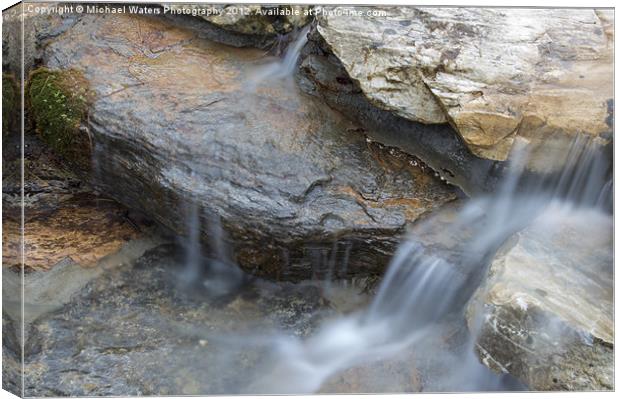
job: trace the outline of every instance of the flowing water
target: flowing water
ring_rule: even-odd
[[[282,58],[277,58],[269,62],[259,66],[251,73],[246,82],[246,86],[249,91],[254,91],[258,85],[266,81],[269,82],[292,80],[303,48],[308,41],[307,36],[311,26],[306,26],[298,32],[294,32],[290,34],[295,38],[287,47]]]
[[[565,158],[565,169],[554,176],[540,179],[525,171],[528,159],[527,146],[517,143],[511,157],[511,164],[501,187],[494,194],[470,200],[449,224],[439,222],[441,211],[421,223],[396,252],[372,301],[365,309],[325,321],[309,337],[301,338],[279,331],[258,334],[221,337],[210,337],[223,351],[249,345],[264,352],[264,361],[258,363],[254,372],[247,376],[248,385],[239,389],[246,393],[309,393],[319,391],[337,374],[366,365],[401,358],[405,352],[423,377],[417,389],[428,391],[510,390],[525,388],[508,375],[497,375],[481,364],[474,350],[476,332],[479,326],[474,325],[464,331],[464,309],[473,293],[479,286],[490,261],[499,247],[511,236],[539,218],[560,209],[565,213],[594,212],[610,219],[612,184],[608,161],[588,138],[578,137]],[[196,225],[199,218],[195,209],[191,216],[186,275],[197,277],[207,289],[220,296],[238,285],[243,278],[238,267],[232,265],[231,258],[208,260],[197,253]],[[290,79],[296,67],[300,52],[306,40],[306,28],[288,48],[283,58],[258,67],[248,80],[247,86],[255,89],[256,85]],[[334,270],[347,268],[347,260],[338,266],[333,258],[318,260],[327,264],[328,276],[322,287],[331,290]],[[226,248],[221,238],[222,231],[216,219],[212,224],[215,248]],[[207,271],[196,274],[195,258],[199,256]],[[429,235],[438,239],[432,246],[425,240]],[[377,369],[376,379],[390,379]],[[234,271],[226,272],[225,266],[232,266]]]
[[[464,311],[476,289],[481,285],[491,258],[509,237],[534,223],[557,224],[569,216],[580,223],[610,219],[612,186],[609,159],[586,138],[578,137],[565,159],[566,168],[555,176],[539,180],[526,171],[527,147],[517,143],[504,183],[495,193],[472,199],[457,209],[446,207],[417,223],[395,253],[371,299],[352,281],[337,281],[349,273],[350,245],[334,241],[331,250],[310,250],[316,279],[298,284],[265,281],[245,275],[236,264],[219,214],[188,202],[186,234],[179,246],[160,246],[134,261],[107,260],[116,265],[57,306],[66,306],[58,313],[34,321],[27,370],[31,396],[66,395],[74,396],[187,394],[376,392],[512,390],[525,388],[508,374],[498,375],[482,364],[474,350],[481,319],[467,326]],[[256,66],[243,83],[249,94],[240,100],[239,109],[275,92],[295,96],[294,76],[309,28],[298,32],[282,57]],[[92,162],[96,175],[102,170],[96,145]],[[284,267],[291,266],[286,253]]]

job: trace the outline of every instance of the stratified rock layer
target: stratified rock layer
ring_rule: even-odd
[[[430,124],[450,122],[473,154],[492,160],[506,160],[516,136],[525,137],[534,144],[533,150],[538,149],[531,163],[532,169],[546,171],[557,169],[568,146],[576,134],[584,134],[599,137],[603,143],[611,137],[613,106],[613,36],[610,32],[613,22],[613,12],[588,9],[419,8],[407,7],[372,8],[373,15],[368,15],[366,8],[333,7],[319,16],[317,29],[327,49],[341,62],[349,76],[373,105],[409,120]]]
[[[283,264],[293,264],[285,274],[308,273],[313,266],[326,266],[328,258],[342,263],[345,257],[352,261],[350,270],[359,273],[382,269],[402,229],[421,214],[454,198],[455,190],[416,167],[408,155],[370,146],[356,126],[315,99],[297,92],[292,82],[282,79],[257,84],[250,79],[265,60],[263,53],[256,50],[230,48],[199,38],[195,31],[178,28],[161,20],[119,15],[113,17],[84,15],[79,22],[49,43],[43,54],[44,65],[55,70],[78,69],[83,75],[94,95],[83,130],[92,137],[93,177],[103,191],[131,208],[142,210],[164,225],[182,234],[187,232],[189,204],[197,204],[203,216],[203,236],[208,237],[208,222],[214,214],[220,218],[236,248],[237,262],[261,272],[279,272]]]
[[[20,270],[22,263],[26,271],[48,270],[65,259],[88,268],[104,257],[115,253],[128,241],[137,237],[140,226],[132,223],[126,214],[126,210],[113,200],[96,195],[70,171],[32,134],[24,136],[24,197],[22,201],[20,136],[14,135],[4,143],[3,175],[3,267]],[[22,220],[21,215],[23,206],[24,227],[23,236],[19,233]],[[21,252],[22,236],[25,252],[23,260]]]
[[[614,335],[613,312],[613,246],[612,221],[610,217],[597,211],[562,208],[549,210],[532,225],[514,236],[496,256],[491,265],[485,286],[480,288],[470,306],[470,324],[475,327],[477,314],[482,325],[478,341],[478,348],[483,361],[492,368],[509,372],[534,390],[600,390],[613,389],[613,355]]]

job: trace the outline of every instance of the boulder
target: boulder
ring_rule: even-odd
[[[582,210],[559,206],[550,208],[530,226],[513,236],[496,255],[490,266],[485,284],[476,292],[468,307],[468,318],[471,329],[478,333],[477,348],[484,363],[498,371],[509,372],[533,390],[613,390],[614,356],[613,287],[613,228],[611,216],[594,210]]]
[[[421,169],[415,158],[399,151],[368,142],[360,128],[313,97],[300,93],[289,78],[255,82],[250,78],[268,61],[278,63],[279,59],[266,59],[260,50],[225,47],[202,38],[193,30],[179,28],[163,20],[132,15],[99,16],[85,15],[62,35],[49,40],[41,57],[44,68],[31,75],[29,96],[39,104],[43,95],[67,99],[58,109],[87,110],[79,127],[73,123],[80,112],[68,113],[68,125],[53,125],[58,135],[39,133],[62,152],[65,147],[85,149],[64,153],[100,190],[130,208],[140,210],[164,226],[180,234],[188,233],[189,209],[198,208],[204,241],[209,237],[210,222],[220,219],[239,264],[256,272],[291,278],[309,277],[312,269],[317,273],[351,261],[341,277],[381,272],[405,227],[425,213],[455,198],[457,190],[434,176],[432,171]]]
[[[309,43],[302,52],[303,61],[300,66],[299,82],[302,90],[319,98],[331,107],[349,116],[360,123],[364,128],[364,132],[369,138],[385,145],[395,147],[420,159],[444,179],[458,186],[468,195],[473,195],[494,190],[501,178],[504,167],[501,162],[484,159],[473,155],[452,127],[447,124],[425,124],[407,119],[387,110],[379,108],[372,104],[364,94],[350,78],[339,60],[330,53],[325,51],[320,36],[311,30]]]
[[[561,165],[562,156],[578,133],[599,138],[602,144],[611,139],[613,110],[613,12],[608,10],[574,9],[427,8],[395,7],[373,9],[371,16],[361,7],[326,7],[318,16],[317,30],[325,50],[337,58],[354,84],[374,106],[409,120],[429,124],[449,123],[472,153],[481,158],[502,161],[507,159],[516,137],[521,136],[531,141],[533,156],[529,167],[536,171],[556,171]]]

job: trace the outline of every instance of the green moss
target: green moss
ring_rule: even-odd
[[[74,70],[54,71],[41,67],[30,74],[27,88],[28,104],[36,125],[37,131],[42,138],[54,151],[68,160],[87,166],[90,164],[90,140],[87,133],[79,130],[82,121],[86,119],[89,101],[91,96],[87,82],[79,71]]]
[[[17,85],[12,75],[4,74],[2,76],[2,136],[5,137],[8,133],[11,126],[11,122],[15,117],[15,112],[17,111],[18,97],[17,99],[18,94]]]

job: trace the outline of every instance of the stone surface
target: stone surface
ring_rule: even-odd
[[[178,395],[232,394],[242,392],[254,377],[270,367],[268,355],[271,341],[281,335],[268,335],[275,330],[296,337],[306,337],[321,319],[342,311],[337,304],[324,297],[319,285],[282,283],[278,284],[257,280],[249,283],[239,292],[233,292],[223,300],[213,301],[201,291],[187,290],[179,286],[178,276],[183,270],[182,254],[170,245],[163,245],[148,252],[136,262],[111,268],[91,281],[81,289],[58,311],[40,316],[30,327],[26,344],[25,388],[27,396]],[[261,332],[267,340],[261,342]]]
[[[160,20],[120,15],[113,17],[85,15],[80,22],[48,44],[43,55],[44,66],[59,70],[73,68],[83,73],[95,96],[84,128],[92,138],[93,179],[101,190],[130,208],[140,210],[174,231],[186,234],[189,204],[197,204],[202,214],[203,237],[208,237],[208,215],[219,217],[232,242],[239,263],[260,273],[280,273],[282,264],[293,265],[283,274],[308,273],[316,259],[330,259],[329,251],[335,248],[337,258],[351,257],[351,270],[361,274],[382,270],[403,228],[422,214],[454,198],[457,191],[414,165],[408,155],[381,147],[370,150],[363,134],[355,125],[314,98],[298,92],[289,78],[257,83],[251,78],[267,61],[259,50],[227,48],[200,38],[194,31],[181,29]]]
[[[387,110],[374,106],[350,78],[339,60],[324,50],[323,39],[315,32],[311,32],[310,41],[303,51],[299,79],[300,87],[306,92],[320,98],[330,106],[358,121],[364,128],[364,134],[380,143],[397,148],[415,156],[446,180],[457,185],[469,195],[492,191],[500,180],[503,167],[500,162],[483,159],[472,154],[452,127],[446,124],[424,124],[407,119]]]
[[[3,25],[2,31],[3,49],[3,72],[11,74],[20,80],[23,72],[26,77],[41,55],[41,52],[47,41],[61,34],[79,19],[77,14],[62,14],[54,13],[44,14],[26,11],[25,3],[19,3],[2,11]],[[40,7],[54,7],[58,3],[36,3]],[[23,32],[22,29],[22,16],[23,18]]]
[[[24,237],[25,253],[24,264],[26,271],[47,270],[65,260],[87,267],[92,266],[104,257],[118,251],[124,243],[137,237],[141,228],[128,217],[127,210],[111,199],[97,195],[70,171],[32,134],[27,134],[25,138],[24,187]],[[3,268],[21,269],[21,260],[19,230],[21,223],[21,208],[20,137],[15,135],[5,142],[3,164]]]
[[[386,15],[368,16],[363,8],[330,8],[331,13],[320,14],[317,29],[327,49],[337,57],[350,77],[372,104],[410,120],[433,124],[450,122],[472,153],[480,157],[495,160],[506,160],[516,136],[524,137],[534,144],[533,149],[541,149],[532,160],[531,169],[546,171],[560,166],[553,162],[578,133],[599,137],[603,143],[611,137],[613,106],[612,80],[613,76],[613,13],[607,10],[569,9],[427,8],[399,7],[380,8]],[[342,17],[338,13],[362,11],[363,15]]]
[[[614,335],[613,312],[613,250],[612,217],[593,210],[583,210],[557,207],[549,209],[530,226],[518,233],[500,250],[491,264],[485,284],[476,293],[469,309],[469,321],[474,331],[478,329],[476,319],[481,321],[478,346],[482,360],[494,369],[508,371],[534,390],[602,390],[613,389],[613,355]]]

